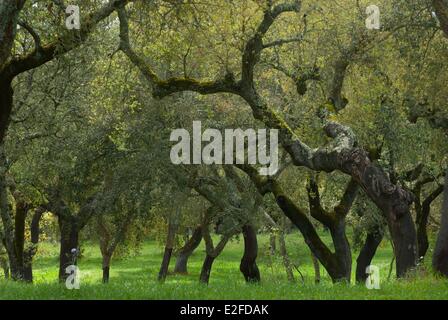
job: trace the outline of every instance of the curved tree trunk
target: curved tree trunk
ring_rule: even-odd
[[[204,260],[201,271],[199,280],[201,283],[208,284],[212,268],[213,263],[216,258],[208,254],[207,254],[205,259]]]
[[[434,251],[432,264],[435,271],[445,276],[448,276],[448,169],[445,177],[444,198],[441,215],[441,221],[440,230],[437,239]]]
[[[418,252],[418,256],[420,259],[424,258],[427,252],[429,245],[428,237],[427,232],[427,228],[428,220],[430,215],[431,207],[432,202],[443,192],[444,186],[440,186],[434,190],[423,202],[422,206],[416,206],[416,218],[417,232]]]
[[[357,258],[356,275],[356,282],[361,283],[365,282],[367,278],[366,268],[370,265],[378,247],[383,239],[383,234],[379,227],[371,231],[367,234],[366,240]]]
[[[202,234],[204,239],[206,250],[206,256],[203,263],[199,279],[200,283],[208,284],[210,276],[213,263],[217,257],[221,254],[230,238],[233,235],[223,235],[219,243],[214,247],[212,238],[211,238],[207,223],[203,223]]]
[[[335,221],[334,225],[330,226],[330,230],[335,250],[334,254],[337,261],[337,265],[338,267],[335,273],[331,276],[334,281],[342,281],[350,283],[351,277],[352,259],[350,245],[346,236],[346,228],[345,219],[342,219]]]
[[[193,233],[189,240],[185,244],[179,251],[178,253],[174,270],[174,273],[183,274],[187,274],[188,272],[187,266],[188,260],[191,255],[194,251],[199,245],[202,240],[202,227],[198,226],[193,232]]]
[[[242,229],[244,240],[244,253],[240,265],[240,270],[243,274],[246,282],[260,282],[260,273],[256,262],[258,251],[258,245],[256,232],[252,225],[245,225]]]

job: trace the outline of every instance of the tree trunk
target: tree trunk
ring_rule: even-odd
[[[158,278],[158,280],[162,282],[166,279],[168,272],[169,265],[172,254],[172,253],[174,246],[176,231],[177,228],[175,224],[170,220],[168,226],[168,230],[166,243],[165,247],[164,254],[159,273]]]
[[[24,257],[25,235],[25,222],[28,211],[28,207],[26,203],[22,201],[21,196],[15,197],[16,201],[16,210],[14,220],[15,223],[14,234],[15,253],[17,266],[17,271],[21,276],[22,281],[25,279],[24,270]]]
[[[187,266],[188,260],[191,255],[194,251],[199,245],[202,240],[202,227],[198,226],[193,232],[191,237],[179,251],[176,261],[175,267],[174,269],[174,273],[183,274],[187,274],[188,272]]]
[[[207,254],[202,266],[200,277],[200,282],[208,285],[213,263],[216,257],[212,257],[211,255]]]
[[[282,230],[279,234],[279,247],[280,255],[282,256],[283,264],[284,265],[287,276],[288,281],[291,282],[295,282],[295,278],[293,273],[292,266],[291,262],[288,255],[285,240],[284,233]]]
[[[422,212],[422,213],[425,217],[422,216],[422,222],[417,224],[417,233],[418,251],[418,255],[419,259],[423,259],[425,256],[429,247],[429,244],[427,232],[427,224],[429,216],[429,210],[426,212]]]
[[[416,207],[416,217],[417,233],[418,251],[418,255],[419,259],[423,259],[425,256],[429,247],[429,244],[427,232],[427,226],[430,214],[432,202],[443,192],[444,186],[439,186],[425,199],[421,205],[419,205],[417,200]]]
[[[3,225],[4,239],[4,245],[7,252],[9,263],[10,273],[12,280],[18,280],[23,278],[16,254],[15,238],[14,225],[12,219],[10,204],[8,198],[8,188],[6,178],[6,156],[4,152],[4,148],[3,143],[0,143],[0,213]],[[2,95],[0,95],[0,99],[2,99]]]
[[[335,257],[337,261],[337,269],[330,275],[333,281],[342,281],[350,283],[351,277],[352,258],[351,253],[350,245],[346,236],[345,227],[345,218],[337,220],[334,225],[330,227],[330,231],[335,249]]]
[[[9,124],[11,111],[13,106],[13,90],[11,85],[11,81],[7,79],[0,79],[0,93],[1,91],[0,98],[0,144],[3,144],[4,139]],[[0,77],[2,77],[1,73]]]
[[[252,225],[246,225],[242,228],[244,240],[244,253],[240,265],[240,270],[243,274],[246,282],[260,282],[260,273],[256,262],[258,251],[258,245],[256,232]]]
[[[62,283],[66,281],[68,275],[65,271],[68,266],[73,265],[77,265],[77,257],[79,250],[79,228],[78,223],[76,217],[71,216],[63,218],[60,215],[58,221],[61,235],[60,244],[60,252],[59,281]],[[71,252],[74,248],[77,252]]]
[[[24,0],[20,0],[16,1],[4,1],[0,2],[0,16],[2,17],[0,21],[0,72],[4,66],[4,63],[7,62],[11,54],[11,50],[13,46],[14,41],[17,30],[18,17],[23,6],[25,2]]]
[[[105,284],[109,282],[110,272],[110,265],[111,257],[112,256],[103,254],[102,263],[102,267],[103,275],[102,282]]]
[[[432,264],[435,271],[445,276],[448,276],[448,169],[445,177],[444,198],[442,207],[440,228],[435,247],[434,251]]]
[[[311,251],[311,256],[314,269],[315,277],[315,284],[319,284],[321,279],[320,270],[320,265],[318,260],[312,252]]]
[[[372,231],[368,232],[365,242],[357,258],[356,277],[356,282],[360,283],[364,283],[367,279],[366,268],[370,265],[378,247],[383,239],[383,233],[379,227],[375,227]]]
[[[33,216],[30,229],[31,233],[31,243],[29,247],[24,251],[24,280],[27,282],[33,282],[33,274],[32,267],[33,259],[37,251],[39,239],[40,230],[39,226],[40,220],[44,211],[42,208],[37,208]]]

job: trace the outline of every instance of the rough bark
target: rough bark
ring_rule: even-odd
[[[258,245],[256,231],[253,226],[249,225],[245,225],[242,229],[244,240],[244,253],[240,265],[240,270],[243,274],[246,282],[260,282],[260,273],[256,262],[258,251]]]
[[[174,270],[174,273],[183,274],[188,274],[188,270],[187,266],[189,258],[197,247],[198,247],[202,240],[202,228],[203,227],[199,226],[195,228],[191,237],[179,251],[178,253]]]
[[[448,276],[448,169],[445,177],[444,198],[441,213],[441,221],[439,233],[437,238],[432,261],[433,267],[435,271],[445,276]]]

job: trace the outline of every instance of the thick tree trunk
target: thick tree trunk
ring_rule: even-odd
[[[334,161],[341,164],[341,171],[350,175],[363,189],[369,197],[377,206],[382,212],[386,220],[388,227],[395,249],[397,278],[403,277],[409,271],[415,267],[417,262],[417,239],[415,226],[410,211],[410,206],[413,201],[412,195],[407,191],[398,185],[392,183],[386,173],[379,167],[371,162],[366,152],[361,149],[356,148],[339,153],[336,153]],[[319,154],[315,161],[326,161],[318,166],[328,164],[324,156],[321,160]]]
[[[243,274],[246,282],[260,282],[260,273],[256,262],[258,251],[258,245],[256,232],[252,225],[245,225],[242,229],[244,240],[244,253],[240,265],[240,270]]]
[[[444,198],[442,207],[440,228],[435,247],[434,251],[432,264],[435,271],[443,275],[448,277],[448,169],[445,177]]]
[[[205,259],[203,263],[200,275],[200,279],[199,279],[201,283],[208,284],[209,282],[211,272],[213,263],[216,258],[217,257],[212,257],[211,255],[207,254]]]
[[[357,258],[356,275],[356,282],[360,283],[364,283],[367,279],[366,268],[370,265],[378,247],[383,239],[383,233],[378,226],[378,228],[375,228],[367,234],[366,240]]]
[[[174,273],[183,274],[187,274],[188,272],[187,266],[188,260],[191,255],[194,251],[199,245],[202,240],[202,227],[198,226],[193,232],[193,233],[189,240],[185,244],[179,251],[178,253],[174,270]]]
[[[337,263],[338,268],[331,273],[332,280],[336,282],[343,281],[350,283],[351,277],[352,258],[351,253],[350,245],[346,236],[345,225],[345,218],[336,221],[334,225],[330,227],[330,231],[335,249],[335,256]]]
[[[60,231],[61,236],[60,243],[60,253],[59,280],[61,283],[65,282],[69,274],[66,273],[66,268],[71,265],[77,265],[77,257],[79,250],[79,228],[78,223],[76,217],[71,216],[63,218],[60,215],[58,220]],[[77,252],[71,252],[74,248]]]
[[[174,246],[177,226],[170,220],[168,226],[167,238],[165,247],[164,254],[159,273],[158,278],[158,280],[162,282],[166,279],[168,272],[169,265],[171,258]]]

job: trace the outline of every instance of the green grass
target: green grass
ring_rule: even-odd
[[[212,272],[209,287],[197,283],[204,252],[202,245],[191,258],[189,265],[189,276],[171,275],[164,284],[159,284],[156,280],[159,267],[162,257],[162,249],[153,242],[145,243],[141,255],[113,261],[111,271],[110,283],[106,285],[102,284],[101,256],[97,245],[89,244],[84,246],[84,256],[79,264],[81,272],[81,290],[69,290],[57,283],[58,261],[58,244],[42,243],[35,261],[34,268],[35,283],[31,285],[4,280],[0,280],[0,300],[11,299],[364,299],[448,299],[448,281],[436,278],[422,268],[417,276],[404,280],[387,279],[391,257],[391,249],[386,241],[381,245],[373,263],[381,269],[381,290],[368,290],[364,285],[354,285],[332,284],[326,272],[322,269],[322,284],[314,285],[314,274],[308,249],[299,235],[295,233],[287,237],[288,251],[304,276],[304,284],[296,271],[297,284],[288,283],[280,257],[272,257],[268,255],[268,240],[266,236],[259,236],[260,255],[258,261],[263,281],[258,285],[247,285],[239,271],[239,262],[241,258],[243,245],[242,241],[234,241],[228,244],[223,253],[215,262]],[[328,242],[328,235],[323,236]],[[357,253],[353,252],[354,261]]]

